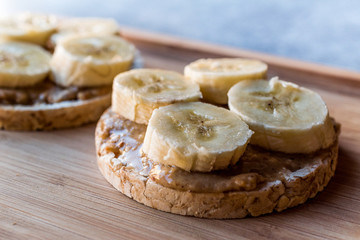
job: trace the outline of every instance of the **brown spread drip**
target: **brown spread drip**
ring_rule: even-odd
[[[237,165],[233,166],[228,169],[206,173],[196,172],[188,172],[174,166],[167,166],[162,164],[154,163],[141,153],[141,148],[146,130],[146,126],[125,119],[115,113],[109,111],[102,116],[100,135],[103,140],[100,146],[100,151],[105,151],[102,155],[111,152],[115,155],[111,163],[114,172],[124,168],[135,171],[157,183],[163,186],[179,190],[198,192],[224,192],[245,190],[246,191],[257,190],[269,182],[286,179],[295,176],[294,172],[299,171],[299,172],[309,170],[315,161],[321,161],[324,155],[329,153],[325,150],[319,151],[312,156],[297,154],[287,154],[265,151],[257,147],[249,145]]]
[[[111,93],[111,86],[96,87],[88,88],[82,88],[73,86],[69,87],[62,87],[57,85],[49,80],[47,80],[36,85],[31,87],[21,88],[0,88],[0,104],[13,105],[24,105],[47,104],[52,104],[61,102],[65,101],[82,100],[86,100],[100,96],[102,96]]]
[[[114,153],[114,158],[111,163],[113,171],[117,171],[122,167],[126,167],[127,169],[131,169],[140,173],[141,175],[148,176],[152,165],[141,152],[141,148],[144,138],[146,129],[146,125],[138,124],[120,117],[114,113],[110,113],[113,117],[105,119],[102,123],[101,130],[102,130],[101,135],[102,139],[104,139],[101,145],[100,151],[104,151],[103,155],[109,152]]]

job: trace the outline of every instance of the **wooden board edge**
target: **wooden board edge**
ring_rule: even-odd
[[[340,79],[343,81],[350,81],[354,84],[360,84],[360,72],[357,72],[324,65],[286,58],[258,52],[246,50],[209,43],[186,39],[153,32],[149,32],[138,29],[121,26],[121,35],[125,38],[129,40],[137,41],[160,45],[184,49],[196,52],[202,52],[231,57],[240,57],[257,59],[266,62],[271,66],[290,70],[333,78]]]

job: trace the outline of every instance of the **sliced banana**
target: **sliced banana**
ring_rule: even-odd
[[[88,87],[112,84],[113,79],[117,74],[130,69],[135,55],[135,47],[120,37],[112,36],[76,35],[78,36],[67,37],[63,39],[56,48],[52,58],[50,62],[53,78],[56,83],[63,86],[84,86]]]
[[[57,23],[57,19],[53,16],[36,14],[25,13],[19,15],[4,17],[0,18],[0,39],[28,42],[44,46],[49,38],[56,30]]]
[[[187,171],[195,171],[208,172],[214,170],[223,169],[236,163],[245,150],[252,133],[248,126],[235,114],[226,109],[199,102],[194,102],[190,103],[177,103],[154,110],[145,135],[142,151],[153,161],[168,165],[174,165]]]
[[[65,19],[60,22],[58,28],[58,32],[50,36],[50,44],[53,48],[61,39],[70,35],[79,34],[92,34],[101,36],[114,35],[119,31],[119,27],[114,19],[106,18],[68,18],[70,19]]]
[[[322,148],[326,148],[333,144],[336,137],[332,121],[329,117],[327,106],[318,94],[310,90],[291,83],[280,80],[276,77],[269,81],[261,80],[248,80],[240,82],[232,87],[228,93],[230,110],[238,114],[251,128],[255,132],[251,140],[251,144],[257,145],[270,150],[288,153],[310,153]]]
[[[49,53],[44,50],[40,47],[36,45],[28,43],[12,42],[2,42],[0,45],[0,87],[22,87],[34,85],[39,82],[46,78],[50,70],[49,63],[51,57]]]
[[[262,79],[266,78],[267,70],[267,66],[265,63],[255,60],[236,58],[220,58],[218,59],[200,59],[187,65],[184,70],[185,77],[189,80],[199,84],[204,100],[210,103],[219,104],[225,104],[228,102],[227,93],[232,86],[238,82],[247,79]]]
[[[154,109],[177,102],[183,102],[196,101],[201,98],[201,93],[198,85],[185,81],[183,75],[171,71],[152,69],[136,69],[118,75],[114,80],[113,86],[112,103],[112,110],[117,113],[131,120],[141,124],[147,124]]]

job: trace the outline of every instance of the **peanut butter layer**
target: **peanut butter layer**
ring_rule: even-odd
[[[289,179],[297,176],[301,177],[303,172],[310,172],[313,167],[319,165],[322,160],[332,153],[325,149],[317,152],[311,155],[291,154],[287,154],[265,151],[259,148],[249,145],[237,165],[231,167],[225,170],[206,173],[194,172],[188,172],[174,166],[167,166],[153,162],[142,153],[141,149],[146,129],[145,125],[137,124],[120,116],[108,110],[104,115],[100,124],[98,135],[102,140],[98,149],[100,155],[104,155],[110,152],[114,154],[110,164],[113,172],[116,172],[123,168],[133,172],[151,180],[163,186],[177,190],[208,193],[212,192],[214,193],[236,191],[251,191],[258,190],[271,182],[278,181],[285,182]],[[339,131],[339,126],[335,125],[337,132]]]
[[[111,93],[111,86],[97,87],[88,88],[72,87],[61,87],[50,81],[47,80],[36,85],[31,87],[21,88],[0,88],[0,104],[11,105],[25,105],[46,104],[50,104],[62,102],[66,101],[79,100],[86,100],[100,96],[102,96]]]

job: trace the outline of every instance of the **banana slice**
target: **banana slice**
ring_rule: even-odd
[[[119,27],[115,20],[107,18],[68,18],[70,19],[65,19],[59,23],[58,32],[50,36],[50,45],[54,47],[61,39],[70,35],[77,34],[92,34],[101,36],[114,35],[119,31]]]
[[[319,95],[310,90],[289,82],[281,81],[276,77],[269,81],[261,80],[249,80],[243,81],[233,86],[228,93],[230,110],[238,114],[251,128],[255,132],[250,143],[271,150],[289,153],[310,153],[322,148],[326,148],[334,143],[336,136],[332,122],[329,116],[327,106]]]
[[[155,69],[136,69],[118,75],[114,80],[113,86],[112,103],[112,110],[117,113],[131,120],[141,124],[147,124],[154,109],[177,102],[183,102],[196,101],[201,98],[201,93],[197,84],[187,82],[181,74],[175,72]]]
[[[184,70],[185,78],[199,84],[204,100],[210,103],[219,104],[227,104],[228,100],[227,93],[232,86],[238,82],[247,79],[261,79],[266,78],[267,72],[267,66],[265,63],[255,60],[236,58],[222,58],[218,59],[200,59],[187,65]]]
[[[168,165],[174,165],[188,171],[195,171],[208,172],[214,170],[223,169],[236,163],[245,150],[252,133],[248,126],[235,114],[226,109],[199,102],[194,102],[190,103],[177,103],[154,110],[147,129],[142,150],[151,160]]]
[[[17,15],[10,17],[4,17],[0,19],[0,39],[28,42],[44,46],[49,38],[56,30],[57,23],[57,19],[53,16],[34,14],[27,13],[23,14]]]
[[[50,69],[49,64],[50,58],[51,58],[50,54],[37,45],[27,43],[13,42],[2,42],[0,45],[0,87],[21,87],[30,86],[42,81],[48,74]]]
[[[86,87],[112,84],[113,79],[117,74],[130,69],[135,55],[135,47],[120,37],[112,36],[77,35],[77,36],[68,37],[63,39],[56,48],[50,63],[53,78],[56,83],[63,86],[81,86]]]

